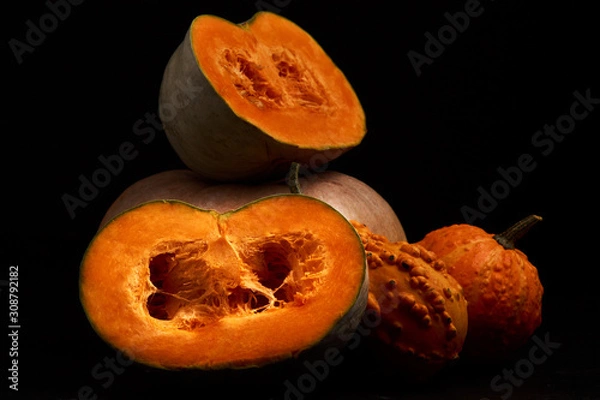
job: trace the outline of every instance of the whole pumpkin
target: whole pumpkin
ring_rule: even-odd
[[[536,223],[542,219],[538,216],[532,215],[520,221],[501,234],[493,235],[478,227],[467,224],[457,224],[435,230],[427,234],[418,244],[435,253],[447,265],[448,271],[462,286],[468,302],[469,328],[463,352],[473,359],[481,361],[498,361],[512,356],[514,352],[524,345],[541,323],[542,315],[542,298],[544,291],[537,269],[523,252],[515,248],[515,241],[521,237]]]
[[[372,336],[376,352],[382,354],[396,372],[405,378],[421,381],[427,380],[450,362],[458,358],[466,338],[468,325],[467,302],[461,286],[448,272],[444,263],[436,255],[417,244],[411,244],[405,241],[392,242],[383,236],[375,234],[365,225],[352,221],[360,236],[366,251],[369,276],[369,294],[366,311],[376,315]]]
[[[290,192],[290,186],[285,182],[273,182],[261,184],[219,183],[207,183],[192,171],[184,169],[164,171],[142,179],[128,187],[113,203],[107,211],[100,225],[103,226],[121,212],[147,201],[165,199],[174,199],[186,202],[203,209],[210,209],[220,212],[231,211],[259,198],[271,195]],[[405,232],[396,214],[387,201],[364,182],[345,174],[333,171],[327,171],[298,179],[302,194],[319,199],[330,205],[350,220],[354,220],[368,225],[373,232],[385,236],[393,241],[406,240]]]

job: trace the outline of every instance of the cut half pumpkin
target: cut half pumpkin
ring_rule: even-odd
[[[366,306],[368,287],[364,249],[354,229],[344,217],[322,201],[300,195],[283,195],[265,198],[225,214],[200,209],[179,201],[159,201],[149,202],[122,213],[102,229],[92,241],[82,261],[80,284],[81,301],[91,323],[102,338],[140,363],[167,369],[196,368],[202,369],[241,368],[258,366],[293,357],[319,344],[341,345],[341,333],[355,328]]]
[[[182,43],[173,54],[165,70],[160,92],[159,111],[169,140],[176,152],[188,167],[206,178],[224,181],[261,179],[286,171],[292,161],[307,163],[316,153],[330,161],[361,142],[366,132],[365,115],[357,96],[346,77],[314,39],[297,25],[285,18],[269,12],[259,12],[251,20],[238,25],[212,15],[202,15],[194,19]]]

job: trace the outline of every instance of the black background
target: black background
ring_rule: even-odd
[[[598,314],[596,236],[597,141],[599,104],[546,156],[531,143],[534,133],[568,113],[576,91],[600,99],[597,18],[585,6],[498,0],[482,1],[483,13],[417,76],[406,54],[411,50],[424,53],[425,32],[434,33],[447,22],[443,14],[464,10],[465,1],[438,2],[328,1],[288,0],[277,11],[311,33],[350,80],[365,109],[369,132],[361,145],[330,164],[329,168],[360,178],[386,198],[401,219],[410,241],[420,240],[426,232],[448,224],[465,222],[461,207],[477,208],[480,187],[488,190],[501,178],[496,169],[516,166],[519,155],[530,153],[537,165],[483,218],[472,223],[495,233],[532,212],[545,218],[518,245],[538,268],[545,289],[543,323],[536,333],[562,345],[512,393],[512,399],[596,399],[600,393],[596,325]],[[182,166],[161,131],[146,145],[132,128],[146,113],[157,114],[158,91],[164,67],[195,16],[208,12],[235,22],[247,21],[258,9],[255,1],[189,1],[132,0],[84,2],[71,10],[19,64],[9,45],[11,38],[24,42],[30,19],[36,26],[49,9],[43,1],[4,4],[5,72],[4,132],[2,136],[4,213],[0,248],[3,281],[8,279],[8,266],[19,265],[19,394],[22,399],[72,399],[87,384],[100,399],[160,398],[212,398],[214,386],[222,398],[257,394],[281,399],[282,382],[254,391],[226,379],[211,387],[204,379],[162,373],[131,365],[107,387],[90,373],[95,366],[116,354],[94,334],[79,304],[77,282],[80,259],[108,205],[130,184],[153,173]],[[395,399],[464,399],[501,398],[490,386],[491,379],[520,360],[482,368],[459,362],[425,387],[378,383],[360,372],[366,368],[358,351],[337,368],[311,394],[318,398]],[[77,195],[80,174],[89,177],[100,165],[98,156],[114,154],[123,142],[133,142],[139,154],[84,208],[77,209],[72,219],[60,198],[66,193]],[[8,342],[2,333],[2,391],[7,390]],[[2,316],[8,313],[7,289],[2,285]]]

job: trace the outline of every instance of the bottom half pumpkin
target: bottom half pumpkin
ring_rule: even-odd
[[[99,231],[91,242],[83,258],[80,274],[80,298],[87,316],[97,333],[108,343],[141,364],[168,369],[194,368],[199,369],[243,368],[263,365],[294,357],[306,350],[322,345],[333,346],[342,345],[344,333],[355,329],[365,310],[368,292],[368,279],[364,249],[354,228],[340,213],[322,201],[304,195],[288,194],[262,198],[233,211],[223,213],[201,209],[180,201],[151,201],[132,208],[118,215]]]

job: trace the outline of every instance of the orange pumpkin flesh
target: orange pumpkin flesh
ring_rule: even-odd
[[[197,57],[199,66],[209,78],[217,91],[236,113],[280,142],[292,143],[302,147],[312,147],[323,148],[335,145],[349,146],[360,141],[364,134],[364,121],[357,98],[343,75],[313,38],[298,26],[278,15],[264,12],[258,14],[249,21],[237,26],[225,20],[206,15],[198,17],[192,24],[191,37],[192,47]],[[340,129],[340,124],[349,130]]]
[[[101,229],[90,245],[82,262],[80,282],[81,301],[90,321],[102,338],[140,363],[168,369],[190,368],[217,369],[228,367],[242,368],[263,365],[295,356],[321,342],[337,342],[340,330],[354,329],[365,308],[368,287],[364,251],[359,238],[349,222],[332,208],[319,200],[299,195],[282,195],[262,199],[235,211],[223,214],[196,208],[186,203],[173,201],[148,202],[122,213]]]
[[[291,161],[306,162],[316,155],[329,161],[359,144],[366,133],[364,112],[354,91],[344,75],[311,36],[291,21],[270,12],[259,12],[250,21],[237,25],[213,15],[202,15],[194,19],[183,42],[175,52],[166,67],[160,91],[159,110],[169,140],[184,163],[190,168],[205,178],[222,181],[257,180],[287,170]]]
[[[542,318],[542,298],[544,290],[535,267],[524,253],[514,247],[514,241],[541,218],[535,216],[530,216],[500,235],[491,234],[478,227],[466,224],[458,224],[434,230],[426,235],[418,244],[433,252],[445,262],[449,272],[463,287],[468,302],[469,330],[464,352],[473,359],[484,361],[495,361],[509,357],[525,343],[539,326]]]

